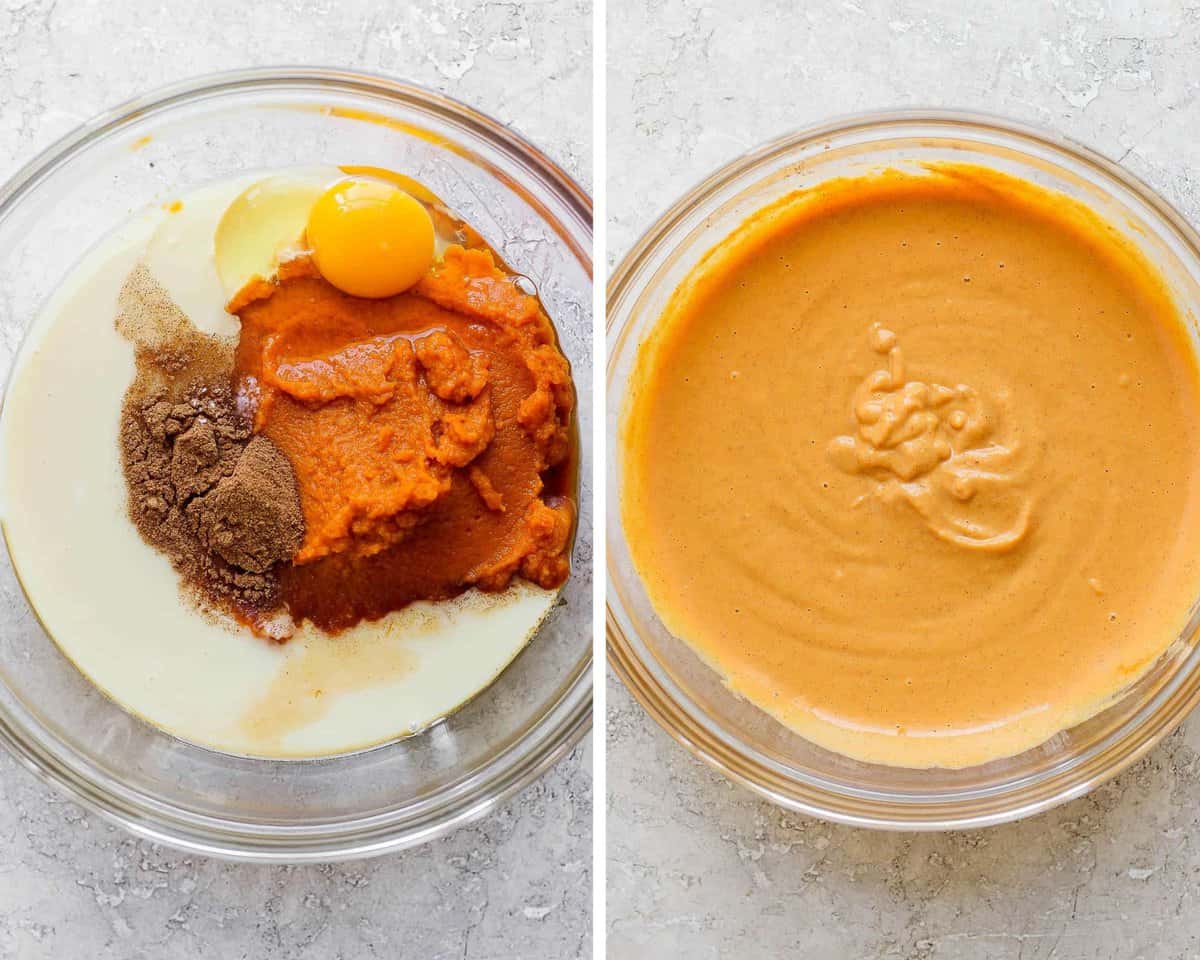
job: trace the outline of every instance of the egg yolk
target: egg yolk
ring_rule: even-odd
[[[318,198],[311,210],[307,225],[307,238],[318,270],[327,281],[345,293],[363,298],[382,298],[399,294],[414,285],[428,270],[434,259],[434,227],[431,217],[423,205],[407,193],[389,184],[365,180],[346,180],[333,185]]]

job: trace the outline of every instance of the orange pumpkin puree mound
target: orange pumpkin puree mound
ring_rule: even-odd
[[[518,574],[548,589],[562,584],[569,570],[568,548],[575,507],[563,490],[548,489],[546,479],[564,472],[571,450],[569,427],[574,398],[569,368],[537,299],[521,291],[487,251],[451,246],[440,263],[411,292],[373,301],[345,295],[309,270],[296,268],[238,310],[242,326],[234,370],[239,393],[257,406],[254,425],[286,454],[295,470],[306,526],[305,540],[281,575],[284,597],[294,617],[334,631],[416,601],[446,599],[470,587],[501,591]]]

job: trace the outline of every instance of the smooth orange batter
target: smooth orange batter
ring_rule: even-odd
[[[922,174],[883,173],[792,195],[753,217],[700,263],[674,296],[641,355],[623,418],[623,524],[637,566],[660,617],[743,695],[812,741],[859,759],[901,766],[964,766],[1020,752],[1091,715],[1149,666],[1178,635],[1200,590],[1200,377],[1184,323],[1157,273],[1119,232],[1067,198],[979,168],[935,165]]]
[[[561,585],[569,570],[567,551],[575,511],[558,476],[570,463],[569,424],[574,401],[569,369],[536,298],[521,291],[485,251],[452,246],[412,292],[382,299],[362,299],[343,294],[302,264],[289,265],[278,285],[268,285],[238,310],[242,326],[235,359],[238,394],[256,407],[255,429],[267,435],[288,457],[295,473],[307,533],[292,563],[279,572],[291,616],[334,630],[382,615],[415,600],[446,599],[472,586],[501,590],[518,574],[546,588]]]

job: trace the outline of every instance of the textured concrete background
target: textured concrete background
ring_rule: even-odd
[[[5,754],[0,754],[0,958],[156,960],[213,956],[238,960],[387,957],[558,960],[591,956],[591,753],[586,744],[500,812],[440,842],[410,852],[358,864],[308,868],[250,868],[183,856],[133,840],[44,787]],[[35,152],[97,111],[158,85],[201,72],[252,65],[308,63],[358,67],[415,80],[469,102],[522,130],[585,184],[591,183],[590,6],[588,0],[517,3],[458,0],[381,4],[372,0],[207,0],[203,3],[0,0],[0,175],[6,176]]]
[[[650,956],[752,960],[780,957],[999,960],[1181,960],[1200,956],[1200,842],[1200,717],[1125,776],[1090,796],[1022,824],[973,833],[909,836],[843,829],[787,814],[724,782],[661,732],[614,679],[609,682],[608,947],[613,960]],[[612,0],[609,5],[609,247],[619,258],[659,210],[711,170],[765,139],[839,113],[902,105],[960,106],[997,112],[1058,129],[1118,159],[1200,224],[1200,4],[1117,2],[892,2]]]

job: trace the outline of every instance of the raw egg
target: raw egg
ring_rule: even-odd
[[[301,242],[311,209],[327,185],[337,174],[336,168],[315,168],[290,171],[254,182],[234,199],[221,218],[214,234],[214,253],[217,272],[225,291],[226,300],[231,299],[256,276],[266,281],[274,278],[280,261],[301,252]]]
[[[396,295],[412,287],[428,270],[434,259],[435,227],[426,208],[411,195],[389,184],[377,181],[353,179],[334,184],[317,199],[310,212],[307,228],[307,240],[318,270],[327,281],[344,292],[358,297],[381,298]]]

